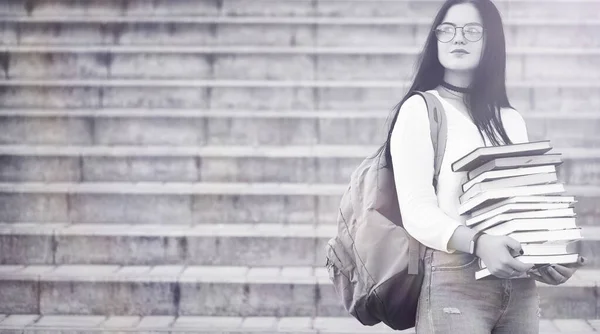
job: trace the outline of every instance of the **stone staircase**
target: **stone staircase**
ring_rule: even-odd
[[[0,333],[66,332],[295,332],[320,333],[391,332],[383,326],[363,328],[342,309],[324,267],[324,245],[335,232],[336,208],[352,169],[384,140],[387,115],[407,89],[421,45],[440,0],[163,0],[28,1],[6,0],[0,3],[0,262]],[[591,264],[562,286],[540,285],[543,333],[600,331],[600,224],[600,33],[600,3],[596,0],[497,0],[503,14],[508,48],[507,76],[510,101],[526,117],[530,140],[550,139],[565,160],[558,177],[578,199],[576,210],[586,238],[580,248]]]

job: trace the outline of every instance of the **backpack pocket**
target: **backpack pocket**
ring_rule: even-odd
[[[345,276],[349,279],[349,272],[354,268],[348,265],[348,260],[346,255],[346,251],[343,249],[343,245],[339,242],[337,238],[333,238],[328,241],[326,248],[326,267],[328,271],[330,279],[333,281],[337,276],[341,275]]]
[[[326,247],[326,266],[330,280],[333,284],[337,294],[341,297],[343,305],[348,312],[352,304],[357,281],[355,275],[355,266],[351,258],[347,254],[342,245],[337,238],[331,238]]]

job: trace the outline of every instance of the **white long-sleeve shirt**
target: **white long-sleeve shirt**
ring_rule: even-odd
[[[485,145],[476,126],[470,118],[457,109],[434,90],[429,90],[441,99],[446,115],[448,128],[446,148],[439,175],[437,196],[432,183],[434,168],[433,147],[430,135],[429,121],[425,101],[419,96],[412,96],[402,105],[391,137],[390,146],[398,199],[405,228],[410,235],[426,246],[450,253],[456,251],[448,248],[448,242],[458,226],[466,224],[467,215],[460,216],[457,212],[460,205],[459,197],[462,193],[462,184],[467,181],[467,172],[453,172],[451,168],[452,163],[478,147],[491,146],[489,139],[484,133]],[[528,142],[527,128],[523,117],[515,109],[503,108],[501,112],[505,130],[513,143]]]

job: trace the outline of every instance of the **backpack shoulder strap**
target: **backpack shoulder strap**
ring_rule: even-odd
[[[416,92],[423,97],[427,105],[430,128],[430,133],[435,155],[434,160],[434,187],[436,187],[445,151],[447,135],[447,129],[446,116],[442,105],[439,99],[429,92]]]
[[[427,92],[414,92],[424,98],[427,106],[430,126],[430,133],[434,151],[434,169],[433,184],[437,191],[437,183],[446,147],[447,131],[447,127],[445,111],[438,98]],[[409,250],[408,273],[416,275],[419,270],[419,263],[424,254],[426,248],[411,236],[409,246]]]

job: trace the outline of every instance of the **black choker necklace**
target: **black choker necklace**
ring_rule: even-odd
[[[460,87],[455,86],[444,81],[442,81],[441,86],[446,88],[460,93],[470,93],[472,89]]]

